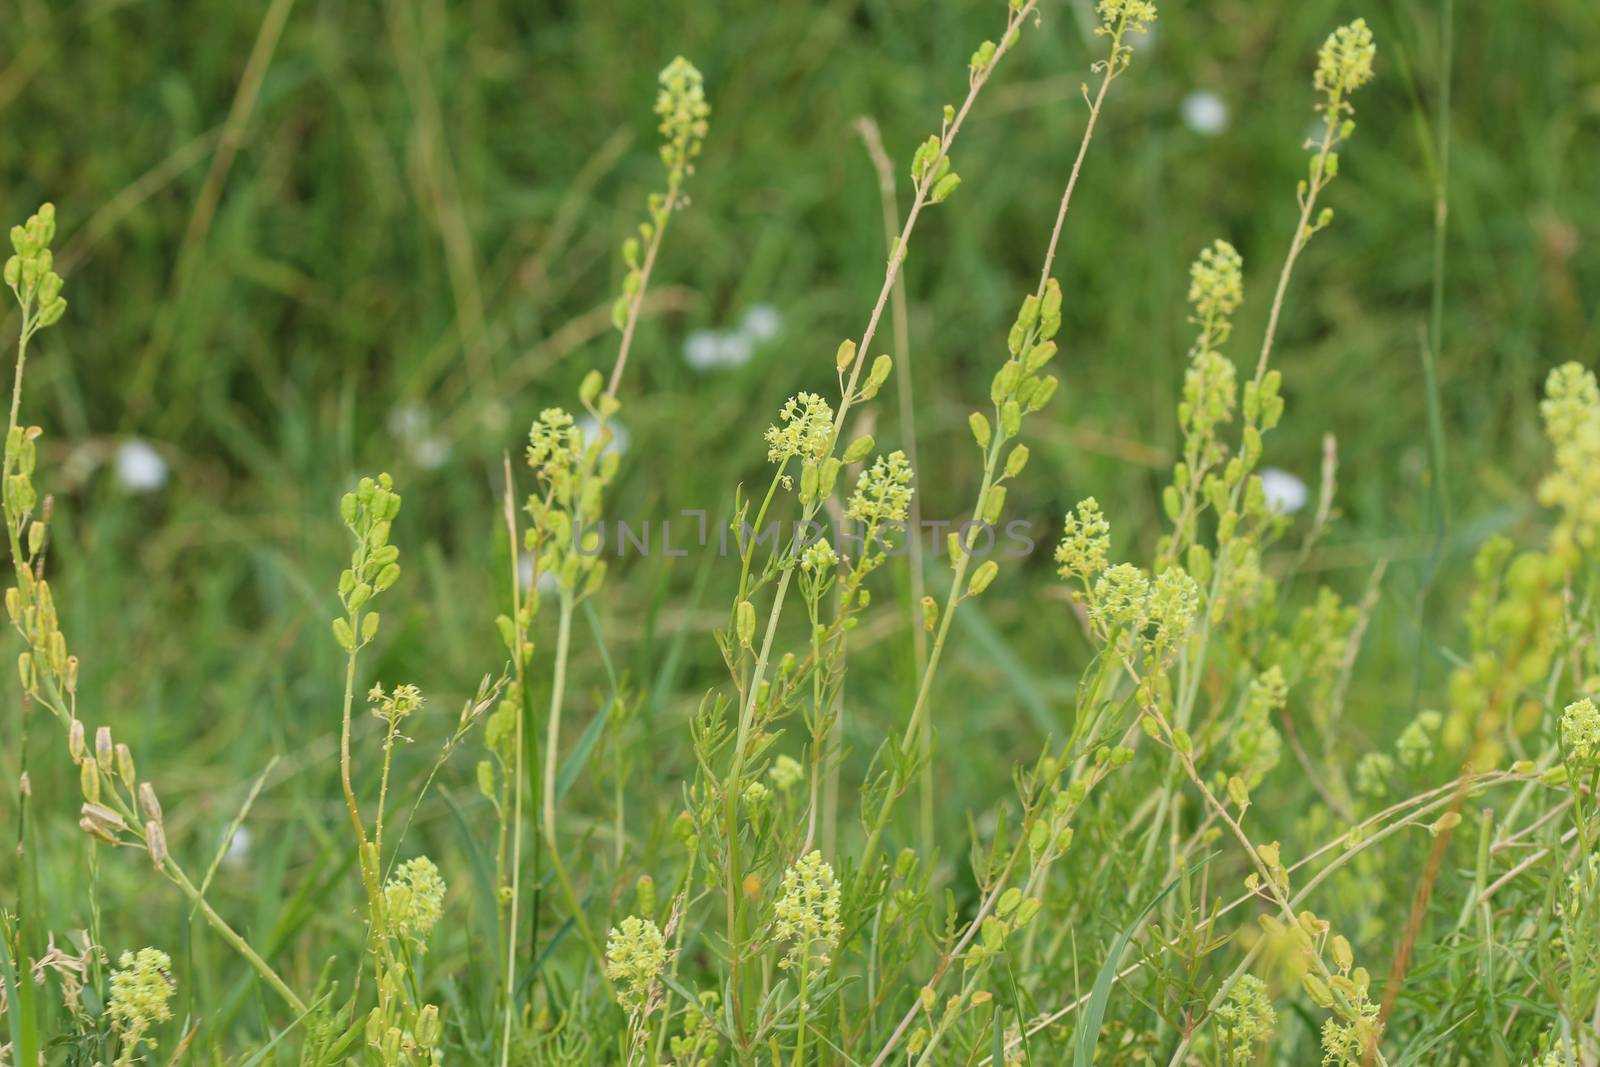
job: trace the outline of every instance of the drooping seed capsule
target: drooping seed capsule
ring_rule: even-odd
[[[145,830],[146,836],[146,846],[152,862],[157,870],[164,869],[168,854],[167,845],[162,824],[155,821],[151,821],[146,824]]]
[[[163,818],[162,810],[152,785],[147,781],[140,784],[138,794],[141,808],[147,819],[160,823]]]

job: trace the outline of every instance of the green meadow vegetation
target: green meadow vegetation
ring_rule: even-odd
[[[1005,1065],[1598,1067],[1600,1036],[1600,333],[1595,316],[1600,24],[1586,0],[1181,5],[1165,0],[654,4],[9,2],[0,12],[0,209],[11,222],[0,323],[12,385],[0,480],[11,676],[0,735],[0,1065]]]

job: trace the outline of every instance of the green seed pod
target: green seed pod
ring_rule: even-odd
[[[1317,976],[1308,972],[1302,976],[1302,985],[1314,1003],[1323,1008],[1329,1008],[1333,1006],[1334,1000],[1332,992],[1326,984]]]
[[[842,374],[855,362],[856,346],[854,340],[846,339],[840,343],[836,352],[836,370]]]
[[[736,633],[741,646],[748,649],[752,644],[756,626],[755,612],[753,604],[747,600],[740,600],[736,610]]]
[[[85,801],[92,803],[98,803],[100,796],[100,776],[98,766],[91,760],[85,760],[80,765],[80,788]]]
[[[435,1005],[429,1004],[423,1006],[419,1013],[416,1030],[416,1040],[421,1047],[430,1049],[437,1045],[441,1036],[441,1026],[438,1009]]]
[[[803,466],[800,480],[799,499],[802,504],[808,504],[816,498],[818,485],[818,470],[815,462],[807,461]]]
[[[115,756],[118,775],[130,789],[137,780],[135,764],[129,746],[123,743],[115,745]]]
[[[829,457],[820,465],[817,491],[819,498],[825,498],[831,495],[834,489],[838,474],[842,466],[841,461],[836,457]]]
[[[112,733],[109,727],[103,726],[97,729],[95,741],[95,748],[96,760],[102,771],[109,774],[113,771],[115,749]]]
[[[968,585],[967,596],[975,596],[981,594],[995,578],[998,572],[998,564],[993,560],[987,560],[975,571]]]
[[[656,910],[656,895],[655,884],[652,877],[648,875],[642,875],[636,883],[636,896],[638,911],[643,916],[650,917],[654,915]]]
[[[384,591],[393,586],[401,574],[401,570],[398,564],[392,562],[384,566],[373,581],[373,589],[375,593]]]
[[[852,441],[845,451],[843,457],[844,463],[854,463],[859,462],[871,452],[875,442],[872,435],[865,434]]]
[[[1005,486],[999,485],[992,485],[985,494],[982,512],[982,517],[985,522],[992,526],[997,524],[1002,511],[1007,491]]]
[[[996,374],[992,380],[990,397],[993,403],[999,405],[1013,394],[1021,378],[1022,371],[1021,364],[1014,360],[1008,360]]]
[[[334,618],[332,625],[332,631],[338,644],[347,652],[353,652],[355,648],[355,639],[354,634],[348,622],[344,617]]]
[[[1008,400],[1001,407],[1001,428],[1007,438],[1014,437],[1019,432],[1022,413],[1021,408],[1015,400]]]
[[[880,354],[874,361],[867,380],[861,391],[861,399],[868,400],[874,398],[891,373],[893,365],[892,357],[886,354]]]
[[[997,903],[995,913],[1002,919],[1008,918],[1016,910],[1022,899],[1022,890],[1016,887],[1011,887],[1004,892]]]
[[[1028,462],[1030,455],[1029,450],[1025,444],[1018,444],[1008,456],[1004,470],[1004,476],[1010,478],[1020,474]]]
[[[981,413],[974,412],[969,416],[968,423],[975,440],[980,450],[987,450],[991,440],[991,429],[988,421]]]

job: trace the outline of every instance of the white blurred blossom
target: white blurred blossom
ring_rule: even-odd
[[[147,493],[160,489],[168,481],[169,469],[164,458],[147,442],[138,438],[129,438],[118,446],[115,456],[115,470],[118,481],[126,490],[137,493]]]
[[[1205,136],[1215,136],[1224,131],[1229,123],[1229,109],[1224,100],[1216,93],[1208,90],[1197,90],[1188,94],[1182,101],[1181,112],[1184,123],[1190,130]]]
[[[1282,469],[1269,467],[1263,469],[1260,474],[1264,496],[1269,507],[1282,514],[1288,515],[1293,514],[1305,506],[1309,497],[1308,487],[1299,477]]]

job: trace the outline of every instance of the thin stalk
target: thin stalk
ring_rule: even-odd
[[[521,623],[522,601],[519,573],[518,533],[514,500],[514,482],[508,453],[503,458],[505,480],[504,516],[508,532],[509,562],[509,577],[512,599],[514,672],[519,706],[516,710],[511,774],[513,797],[511,807],[511,888],[508,923],[503,933],[505,940],[505,978],[500,1067],[509,1067],[510,1045],[515,1006],[515,975],[516,943],[519,913],[523,819],[524,755],[527,694],[525,634]],[[505,830],[502,816],[501,855],[503,860]]]
[[[604,973],[604,955],[585,914],[559,850],[556,820],[556,783],[558,767],[558,751],[567,666],[570,650],[571,622],[574,605],[574,594],[563,589],[560,598],[557,643],[554,655],[552,687],[547,725],[543,794],[543,830],[553,869],[561,886],[581,937],[589,951],[608,989],[610,984]]]
[[[1110,85],[1119,72],[1116,60],[1122,34],[1126,28],[1125,21],[1114,34],[1112,59],[1106,64],[1099,88],[1091,104],[1084,132],[1060,202],[1042,266],[1035,298],[1042,298],[1048,283],[1073,193],[1077,184],[1098,117]],[[971,555],[965,551],[956,562],[937,633],[922,675],[902,746],[908,749],[929,725],[927,710],[934,677],[939,666],[955,610],[961,600]],[[860,870],[869,870],[896,798],[905,785],[896,769],[868,837],[860,861]],[[997,420],[973,514],[974,521],[980,520],[986,494],[993,483],[1002,444],[1006,441]]]
[[[307,1010],[306,1006],[275,971],[209,904],[175,861],[168,858],[162,870],[185,893],[215,931],[237,952],[246,959],[261,976],[297,1015],[303,1015]]]

